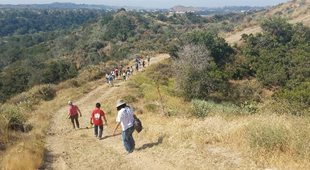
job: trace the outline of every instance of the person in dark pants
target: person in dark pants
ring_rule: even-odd
[[[133,111],[133,109],[121,100],[117,100],[116,105],[117,111],[118,109],[118,114],[116,119],[116,123],[117,122],[113,132],[113,136],[115,136],[115,133],[120,124],[121,124],[122,128],[122,137],[123,143],[125,148],[128,153],[132,153],[135,147],[135,142],[133,137],[132,134],[134,131],[134,119],[137,118]]]
[[[93,110],[90,121],[90,124],[92,124],[92,120],[95,126],[94,129],[94,134],[96,138],[98,135],[98,139],[101,140],[102,138],[103,124],[103,120],[105,121],[105,125],[107,125],[107,122],[104,112],[100,109],[101,105],[100,103],[96,103],[96,108],[97,109]],[[98,127],[99,129],[99,135],[98,132]]]
[[[75,123],[78,129],[79,128],[78,113],[80,114],[80,117],[82,117],[81,111],[79,110],[78,106],[74,105],[73,104],[71,101],[68,101],[69,109],[68,108],[69,112],[66,118],[70,118],[73,126],[73,130],[75,131],[76,130]]]

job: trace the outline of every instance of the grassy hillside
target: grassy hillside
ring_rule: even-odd
[[[114,103],[117,98],[122,98],[134,107],[137,114],[143,118],[147,125],[139,139],[144,144],[153,143],[152,147],[143,146],[137,151],[152,160],[158,160],[157,154],[163,157],[160,161],[168,160],[167,168],[180,164],[177,168],[186,169],[212,163],[212,169],[232,167],[246,169],[263,169],[274,167],[281,169],[307,169],[309,156],[308,136],[309,110],[309,46],[310,28],[302,24],[290,24],[285,18],[279,17],[269,18],[269,14],[275,16],[277,10],[293,7],[294,11],[288,14],[295,14],[297,18],[303,17],[303,13],[294,13],[303,10],[302,6],[294,6],[299,3],[309,3],[305,1],[293,1],[275,7],[256,18],[264,33],[258,34],[244,34],[240,45],[230,46],[219,34],[233,31],[243,24],[251,24],[254,20],[248,18],[250,13],[234,13],[212,16],[205,18],[189,13],[182,15],[174,14],[129,12],[121,9],[114,14],[108,14],[101,18],[90,20],[73,30],[59,30],[31,34],[2,37],[0,46],[1,64],[0,94],[3,104],[0,110],[0,137],[1,166],[5,168],[12,167],[16,169],[35,169],[41,166],[44,155],[46,141],[52,139],[56,132],[62,135],[71,135],[70,140],[75,137],[88,138],[88,134],[66,132],[62,134],[60,129],[49,127],[65,121],[60,121],[67,100],[75,100],[89,109],[94,102],[93,98],[100,99],[107,114],[115,118]],[[170,59],[158,64],[152,65],[125,83],[118,81],[118,90],[105,87],[104,75],[122,64],[132,66],[134,57],[138,56],[142,59],[149,54],[153,58],[160,57],[163,53],[170,53]],[[119,148],[105,148],[111,155],[111,169],[116,168],[118,157],[122,160],[122,166],[132,165],[121,156]],[[29,155],[27,160],[20,162],[20,157],[15,155]],[[187,153],[192,155],[188,164],[184,165]],[[61,136],[58,140],[65,140],[67,136]],[[238,157],[240,161],[233,161],[232,157]],[[68,128],[70,124],[60,124]],[[62,150],[66,145],[58,145]],[[109,124],[115,122],[110,119]],[[234,156],[233,151],[239,153]],[[200,158],[209,160],[204,162]],[[59,152],[55,146],[55,152]],[[268,19],[259,20],[263,17]]]
[[[308,118],[273,112],[268,103],[261,105],[256,109],[247,105],[239,106],[227,101],[198,100],[186,101],[181,97],[174,86],[176,80],[170,75],[171,61],[167,60],[161,63],[150,66],[142,72],[133,76],[126,82],[115,80],[116,87],[108,88],[104,77],[92,82],[85,82],[79,87],[73,87],[70,82],[75,81],[79,82],[84,80],[71,80],[53,87],[57,91],[54,99],[47,102],[41,102],[25,113],[29,117],[28,121],[34,128],[28,133],[15,132],[8,135],[10,143],[14,141],[3,156],[2,167],[23,167],[23,169],[31,169],[38,168],[41,164],[45,140],[59,141],[48,145],[49,152],[61,155],[66,151],[66,165],[62,165],[61,157],[50,157],[58,161],[47,161],[46,167],[89,167],[98,168],[104,166],[112,169],[129,166],[133,169],[138,167],[173,167],[179,169],[186,169],[190,167],[197,169],[212,169],[221,167],[225,168],[256,169],[276,168],[283,169],[309,169],[308,159],[309,159],[308,134],[310,129],[306,126],[309,122]],[[72,134],[70,127],[70,122],[64,118],[67,108],[65,103],[69,99],[74,101],[82,110],[84,116],[80,118],[82,127],[88,126],[88,116],[94,103],[99,101],[103,104],[102,108],[107,115],[109,126],[105,127],[104,134],[109,136],[114,126],[114,119],[116,115],[115,102],[120,97],[134,108],[135,112],[143,122],[144,130],[139,134],[134,134],[137,144],[137,150],[132,154],[143,155],[142,159],[145,165],[140,165],[132,161],[128,161],[127,157],[122,155],[123,147],[118,137],[113,138],[109,137],[100,142],[94,141],[92,131],[83,129]],[[102,163],[88,165],[87,160],[98,152],[90,152],[96,145],[101,145],[103,156],[110,164]],[[157,83],[153,76],[158,73],[168,81]],[[19,105],[20,109],[30,105],[31,100]],[[19,162],[21,154],[29,159]],[[201,113],[206,117],[202,119],[195,118]],[[100,67],[94,68],[94,72],[100,71]],[[74,144],[77,138],[79,143],[78,147]],[[25,97],[25,94],[18,97]],[[86,102],[85,97],[89,98]],[[72,145],[68,144],[70,140]]]

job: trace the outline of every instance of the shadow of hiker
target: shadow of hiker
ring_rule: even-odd
[[[108,139],[106,138],[115,137],[112,135],[108,135],[103,137],[102,136],[101,140]],[[114,135],[117,136],[121,135],[121,133],[120,133],[116,134]]]
[[[160,144],[163,142],[163,137],[159,138],[157,142],[153,143],[151,143],[143,144],[143,146],[139,148],[136,149],[137,151],[144,150],[148,148],[151,148]]]

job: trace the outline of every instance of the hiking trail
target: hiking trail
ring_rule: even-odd
[[[133,153],[127,154],[122,142],[121,135],[121,126],[117,129],[116,136],[111,135],[116,124],[115,120],[116,116],[106,115],[108,126],[104,125],[102,140],[95,138],[93,129],[86,129],[89,125],[90,116],[95,106],[96,101],[102,103],[106,102],[107,98],[123,86],[126,83],[120,80],[114,81],[114,87],[108,87],[105,79],[98,80],[99,85],[77,101],[73,101],[73,104],[78,106],[82,113],[82,117],[79,117],[80,129],[73,132],[71,121],[64,118],[68,113],[68,108],[67,101],[64,101],[64,106],[58,110],[54,111],[47,134],[46,149],[43,166],[39,169],[56,170],[67,170],[71,169],[78,170],[84,170],[91,169],[95,170],[110,169],[141,169],[149,170],[184,169],[225,169],[229,168],[238,169],[250,169],[247,167],[255,167],[252,169],[257,169],[254,163],[241,155],[226,148],[217,147],[209,144],[202,148],[192,149],[193,148],[181,149],[161,146],[165,136],[155,134],[153,140],[148,140],[143,137],[143,133],[148,133],[148,124],[144,124],[150,115],[137,115],[142,121],[144,128],[141,133],[134,132],[133,134],[136,144],[136,148]],[[151,65],[165,59],[169,58],[169,54],[160,54],[151,58]],[[164,129],[174,124],[167,124]],[[178,118],[166,118],[169,119],[180,119]],[[100,108],[105,111],[104,107]]]

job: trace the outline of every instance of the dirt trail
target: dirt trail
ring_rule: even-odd
[[[180,149],[176,146],[167,145],[167,141],[163,142],[166,139],[164,129],[168,129],[175,125],[173,121],[183,121],[182,118],[166,118],[168,122],[164,127],[158,127],[155,122],[163,121],[161,116],[149,118],[147,114],[138,116],[145,122],[143,132],[138,135],[135,131],[134,136],[136,143],[136,148],[133,153],[127,154],[122,143],[121,136],[121,128],[118,129],[116,136],[112,136],[112,132],[115,125],[115,117],[107,114],[108,126],[104,126],[103,135],[103,140],[96,139],[93,134],[93,129],[86,129],[89,124],[90,115],[96,102],[106,103],[106,98],[122,88],[124,83],[119,80],[114,82],[117,87],[107,87],[104,79],[97,81],[100,85],[74,103],[79,106],[83,116],[79,118],[81,128],[73,132],[70,120],[65,119],[68,107],[64,100],[64,107],[54,112],[48,131],[44,164],[40,169],[55,170],[66,170],[70,169],[79,170],[94,169],[92,170],[113,169],[157,170],[161,169],[165,170],[182,169],[258,169],[254,163],[243,155],[229,149],[209,144],[202,147],[194,146],[187,148]],[[170,57],[167,54],[161,54],[151,58],[151,64]],[[147,128],[158,128],[160,133],[152,135],[152,139],[148,139],[142,134],[153,133]],[[187,118],[183,120],[191,122]]]
[[[137,153],[130,154],[126,154],[125,150],[122,144],[121,137],[121,128],[118,129],[118,133],[116,136],[112,136],[112,132],[115,124],[111,119],[115,119],[114,117],[109,119],[114,123],[104,126],[103,136],[103,140],[96,139],[93,135],[93,129],[87,129],[88,123],[90,118],[90,114],[94,108],[94,104],[99,101],[104,102],[106,98],[125,83],[117,79],[114,83],[115,87],[108,87],[103,79],[97,82],[103,84],[94,89],[79,100],[74,102],[74,104],[78,105],[82,113],[82,117],[79,118],[80,125],[80,129],[73,132],[70,120],[65,119],[68,107],[64,102],[64,107],[55,112],[52,118],[47,138],[45,160],[43,166],[39,169],[53,169],[57,170],[68,169],[114,169],[122,166],[129,167],[129,169],[135,169],[137,166],[143,169],[162,169],[171,167],[172,170],[174,166],[166,164],[164,165],[155,162],[146,155],[139,153],[139,162],[130,159],[133,155],[137,156]],[[151,58],[151,64],[156,63],[161,60],[168,58],[170,57],[166,53],[155,57]],[[136,149],[137,148],[143,149],[143,146],[141,146],[137,143]]]

